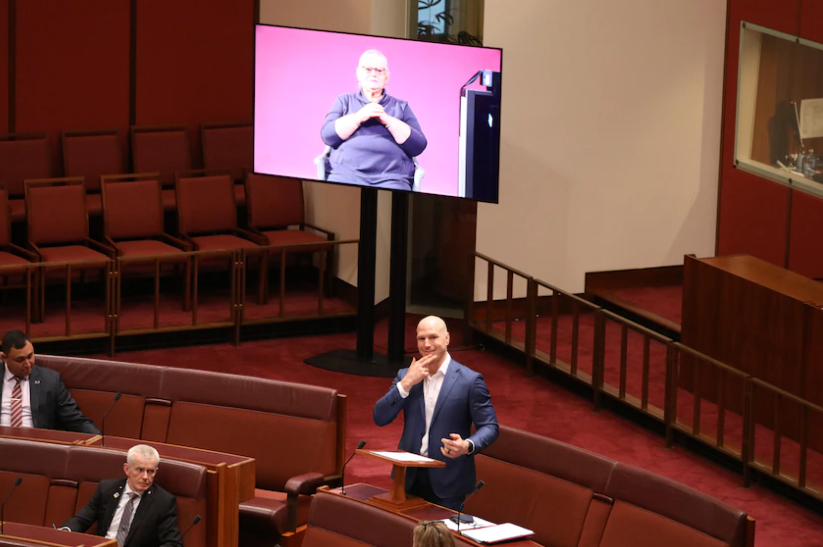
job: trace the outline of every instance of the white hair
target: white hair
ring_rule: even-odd
[[[369,55],[375,55],[383,58],[385,62],[386,66],[386,70],[388,70],[388,62],[387,58],[383,53],[376,49],[369,49],[364,52],[361,56],[359,60],[359,65],[357,66],[362,66],[364,58]]]
[[[154,460],[158,466],[160,462],[160,456],[157,450],[151,446],[144,444],[140,444],[132,447],[128,450],[127,457],[127,463],[130,467],[134,465],[135,455],[147,460]]]

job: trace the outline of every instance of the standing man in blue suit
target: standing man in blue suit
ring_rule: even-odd
[[[476,480],[474,455],[495,441],[499,431],[496,415],[489,392],[482,375],[453,360],[448,353],[449,334],[442,319],[430,315],[419,322],[417,329],[417,345],[422,358],[413,360],[409,368],[400,370],[387,394],[374,405],[373,419],[378,426],[385,426],[393,421],[404,410],[404,429],[398,448],[445,462],[446,468],[408,468],[406,476],[406,491],[430,502],[456,510],[472,490]],[[472,423],[477,431],[471,436]]]

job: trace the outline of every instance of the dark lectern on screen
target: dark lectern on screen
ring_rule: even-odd
[[[461,89],[460,114],[459,169],[459,196],[495,204],[498,200],[498,186],[500,127],[499,122],[501,73],[496,71],[484,70],[474,75]],[[479,78],[486,91],[466,88]]]

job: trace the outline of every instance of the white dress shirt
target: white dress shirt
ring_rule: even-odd
[[[442,365],[434,375],[427,376],[423,381],[423,386],[425,406],[425,433],[421,442],[420,455],[428,456],[429,440],[429,432],[435,408],[443,383],[448,367],[451,361],[450,355],[447,352],[444,361]],[[402,398],[408,397],[409,393],[404,390],[400,381],[396,385]]]
[[[2,394],[2,404],[0,404],[0,426],[10,426],[11,422],[11,402],[13,390],[17,382],[14,375],[9,371],[8,367],[4,362],[4,378]],[[22,402],[23,408],[22,421],[23,427],[34,427],[32,418],[30,396],[30,382],[28,376],[20,382],[22,397]]]
[[[121,493],[119,502],[105,537],[109,539],[116,539],[117,533],[126,505],[130,498],[129,493],[133,492],[130,488],[127,480],[125,487]],[[129,528],[130,527],[142,498],[142,494],[138,494],[133,504],[133,509],[130,517]]]

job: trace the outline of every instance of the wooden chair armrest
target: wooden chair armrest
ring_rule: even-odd
[[[254,242],[259,245],[264,246],[268,245],[268,240],[263,236],[249,231],[241,228],[234,228],[233,231],[235,235],[239,236]]]
[[[28,261],[36,262],[40,260],[40,256],[33,252],[25,249],[14,244],[9,244],[8,246],[12,253],[27,259]]]
[[[318,232],[320,232],[326,235],[329,241],[333,241],[335,238],[335,234],[332,232],[318,227],[312,224],[306,223],[301,224],[301,229],[306,228],[310,228]]]
[[[86,246],[97,250],[106,255],[110,258],[114,259],[117,255],[117,251],[115,247],[110,247],[104,243],[94,240],[90,238],[86,238],[83,242]]]
[[[184,251],[188,252],[193,250],[194,246],[192,242],[177,238],[165,233],[160,234],[160,239],[167,243],[178,247]]]

